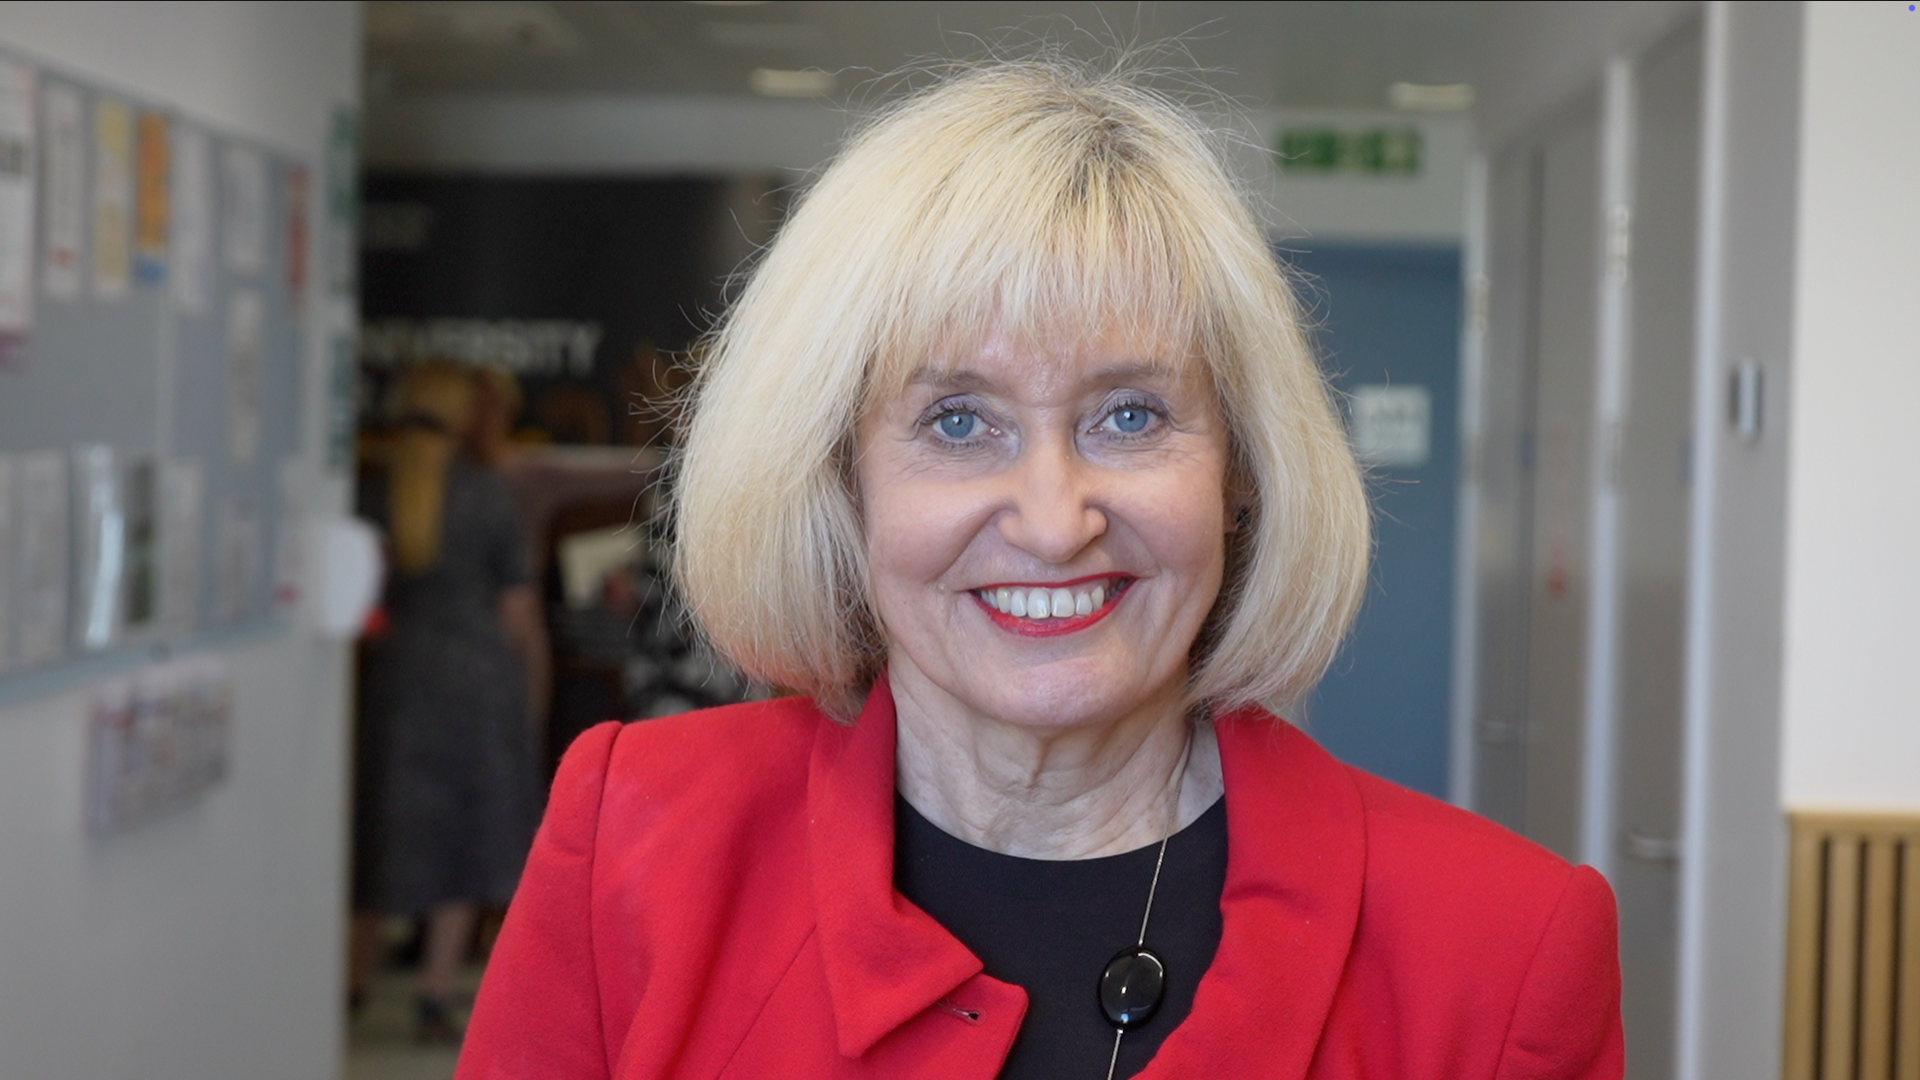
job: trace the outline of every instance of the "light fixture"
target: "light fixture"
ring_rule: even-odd
[[[1394,82],[1387,88],[1388,103],[1395,109],[1414,111],[1441,112],[1459,111],[1471,108],[1475,97],[1473,85],[1465,83],[1425,84],[1406,82]]]
[[[805,23],[780,22],[716,21],[703,23],[700,29],[701,35],[708,43],[721,48],[740,50],[789,50],[815,47],[825,42],[826,34],[817,26]]]
[[[794,70],[766,68],[756,68],[749,75],[749,85],[753,91],[764,96],[792,98],[827,96],[833,92],[837,81],[835,73],[815,68]]]

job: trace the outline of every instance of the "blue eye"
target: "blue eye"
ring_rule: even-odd
[[[944,414],[938,418],[937,423],[940,433],[944,436],[954,439],[964,439],[974,434],[980,423],[978,415],[968,411],[956,411]]]
[[[1122,406],[1109,415],[1115,429],[1124,434],[1136,434],[1144,430],[1152,420],[1152,414],[1145,408],[1138,406]]]

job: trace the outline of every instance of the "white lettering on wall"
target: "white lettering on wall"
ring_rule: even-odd
[[[591,373],[597,349],[605,330],[596,321],[434,318],[423,320],[395,316],[362,323],[359,346],[362,365],[377,369],[390,369],[439,360],[477,366],[501,366],[518,375],[583,377]]]

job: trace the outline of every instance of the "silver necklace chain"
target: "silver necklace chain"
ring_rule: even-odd
[[[1190,731],[1177,776],[1168,825],[1160,844],[1136,946],[1143,949],[1159,880],[1169,842],[1178,827],[1181,795],[1194,741],[1194,734]],[[1126,1030],[1116,1027],[1115,1038],[1110,1058],[1107,1080],[1113,1080],[1117,1064],[1118,1052]]]

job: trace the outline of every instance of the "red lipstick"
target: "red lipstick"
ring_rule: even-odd
[[[1000,611],[986,602],[981,593],[1000,586],[995,586],[973,591],[972,596],[983,611],[998,627],[1013,633],[1030,637],[1051,637],[1073,633],[1086,628],[1100,621],[1113,611],[1132,583],[1132,578],[1115,579],[1114,588],[1101,607],[1085,615],[1080,615],[1034,619]],[[1088,581],[1105,579],[1112,575],[1092,575],[1047,587],[1063,588]],[[1021,588],[1043,587],[1032,585],[1019,586],[1009,583],[1009,587]]]

